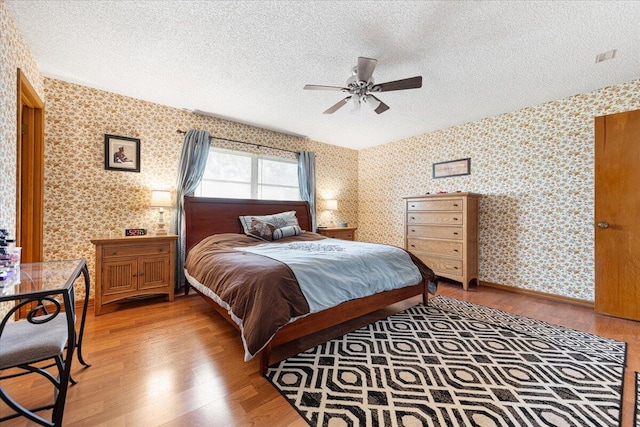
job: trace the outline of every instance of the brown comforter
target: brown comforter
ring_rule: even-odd
[[[309,313],[309,306],[301,291],[294,275],[287,265],[268,257],[233,249],[237,247],[263,244],[265,242],[240,234],[220,234],[206,237],[189,251],[185,264],[188,275],[207,287],[227,304],[233,315],[242,320],[242,333],[247,353],[245,359],[250,359],[266,345],[277,331],[292,319]],[[307,241],[326,239],[315,233],[307,232],[301,235],[279,240],[278,242]],[[418,259],[410,255],[426,282],[432,282],[435,278],[433,272]],[[430,287],[431,293],[436,291]]]

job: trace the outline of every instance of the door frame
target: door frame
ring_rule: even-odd
[[[16,156],[16,246],[22,246],[22,262],[39,262],[43,260],[43,213],[44,191],[44,103],[20,68],[17,68],[17,127],[16,131],[17,149]],[[29,130],[29,134],[23,139],[23,129]]]

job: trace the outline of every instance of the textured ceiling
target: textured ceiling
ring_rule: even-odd
[[[205,111],[224,118],[304,136],[327,143],[361,149],[627,81],[640,78],[640,2],[590,1],[476,1],[472,2],[350,1],[53,1],[4,0],[9,11],[44,75],[179,108]],[[382,93],[378,97],[392,108],[378,116],[366,106],[354,112],[349,104],[331,116],[321,113],[345,96],[339,92],[303,91],[304,84],[343,86],[359,55],[379,59],[374,75],[376,83],[423,75],[422,89]],[[615,60],[596,64],[595,55],[617,48]]]

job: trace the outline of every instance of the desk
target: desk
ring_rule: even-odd
[[[86,317],[88,300],[90,289],[90,278],[86,262],[83,258],[74,260],[53,261],[21,264],[19,268],[8,273],[6,280],[0,281],[0,302],[26,300],[36,301],[48,298],[52,298],[56,296],[63,297],[66,303],[75,304],[74,283],[82,274],[84,276],[85,294],[79,330],[76,334],[75,345],[79,362],[86,367],[90,366],[84,359],[82,353],[82,343]],[[14,314],[10,312],[7,316]]]

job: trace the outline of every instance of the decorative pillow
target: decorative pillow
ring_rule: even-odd
[[[287,237],[295,236],[299,235],[303,233],[302,229],[297,225],[292,226],[288,226],[280,228],[275,229],[272,234],[272,240],[276,240]]]
[[[267,241],[271,241],[275,227],[274,225],[267,222],[261,221],[255,218],[252,218],[250,227],[248,235]]]
[[[248,216],[240,216],[239,218],[244,230],[245,234],[250,235],[251,222],[253,218],[254,219],[272,224],[276,229],[288,226],[299,226],[295,211],[288,211],[284,212],[275,214],[260,216],[256,216],[252,215]]]

